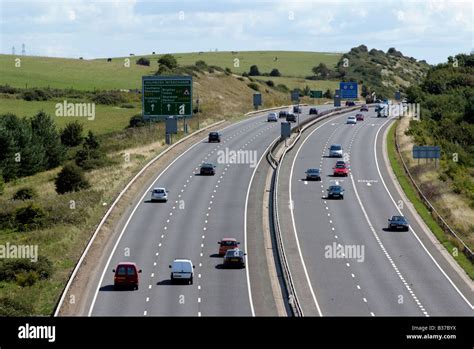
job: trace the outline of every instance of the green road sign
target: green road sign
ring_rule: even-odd
[[[322,98],[323,94],[323,91],[313,90],[311,90],[310,93],[310,97],[313,98]]]
[[[144,119],[165,120],[168,116],[187,117],[192,117],[192,76],[142,76],[142,107]]]

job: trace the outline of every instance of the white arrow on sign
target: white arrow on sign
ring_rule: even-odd
[[[170,106],[172,105],[168,104],[167,105],[168,111],[170,111]]]
[[[152,104],[151,103],[151,108],[153,112],[154,110],[154,106],[156,105]]]

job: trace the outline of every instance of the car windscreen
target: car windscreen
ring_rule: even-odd
[[[342,146],[338,145],[331,145],[331,148],[329,149],[334,150],[341,150],[342,148]]]
[[[226,246],[235,246],[236,244],[236,242],[234,241],[223,241],[221,244],[221,245]]]

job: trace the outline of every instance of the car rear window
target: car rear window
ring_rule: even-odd
[[[234,241],[224,241],[223,240],[222,245],[227,246],[235,246],[236,244],[236,242]]]
[[[135,275],[135,268],[133,266],[129,266],[128,268],[127,266],[127,275]]]
[[[119,267],[118,267],[117,271],[117,275],[121,275],[122,276],[126,275],[126,268],[125,266],[121,266]]]
[[[344,168],[346,167],[342,164],[336,164],[336,168]]]
[[[160,194],[164,193],[164,190],[154,190],[154,193]]]
[[[329,149],[334,150],[341,150],[342,148],[342,146],[338,145],[331,145],[331,148]]]

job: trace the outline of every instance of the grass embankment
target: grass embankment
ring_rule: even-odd
[[[464,269],[471,279],[474,279],[474,266],[462,252],[453,253],[459,249],[453,242],[453,238],[444,232],[435,221],[426,207],[420,199],[415,189],[404,171],[400,158],[395,147],[395,133],[399,121],[398,121],[392,125],[387,136],[387,148],[389,160],[397,179],[405,194],[425,223],[440,242],[450,253],[460,266]]]

